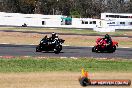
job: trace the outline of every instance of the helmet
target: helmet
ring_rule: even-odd
[[[106,33],[105,38],[109,38],[111,37],[107,34]]]
[[[55,37],[58,38],[58,35],[56,33]]]
[[[54,31],[52,34],[52,37],[55,37],[56,35],[56,33]]]

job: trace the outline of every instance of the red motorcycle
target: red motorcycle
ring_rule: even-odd
[[[108,44],[104,38],[97,38],[96,43],[96,45],[92,48],[92,52],[104,52],[111,53],[115,52],[115,51],[118,46],[118,42],[112,40],[111,44]]]

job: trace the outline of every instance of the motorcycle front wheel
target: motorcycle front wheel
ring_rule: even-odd
[[[59,54],[62,49],[62,47],[63,46],[59,45],[54,49],[55,54]]]
[[[36,52],[41,52],[41,51],[39,46],[36,47]]]

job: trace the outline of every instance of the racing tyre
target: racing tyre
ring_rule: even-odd
[[[57,46],[54,50],[55,54],[59,54],[62,49],[62,46],[61,45]]]
[[[96,47],[95,45],[92,49],[92,52],[94,52],[98,53],[97,45]]]
[[[36,48],[36,52],[41,52],[40,48],[39,47],[38,45]]]
[[[93,46],[92,51],[93,52],[95,52],[95,48]]]
[[[116,46],[113,46],[112,48],[112,52],[115,52],[116,48]]]
[[[99,53],[101,51],[98,50],[99,46],[94,46],[94,52]]]
[[[116,48],[116,46],[113,46],[111,50],[108,52],[111,53],[115,52]]]

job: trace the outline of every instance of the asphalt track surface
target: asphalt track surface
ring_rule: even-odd
[[[132,48],[117,48],[116,52],[112,53],[94,53],[90,50],[93,48],[89,47],[78,47],[68,46],[64,46],[62,52],[59,54],[55,54],[52,52],[35,52],[35,49],[36,45],[12,45],[8,44],[4,45],[5,44],[0,44],[0,56],[35,56],[50,57],[89,57],[104,58],[121,58],[132,59]],[[45,34],[51,34],[51,32],[44,32],[28,31],[22,31],[6,30],[0,30],[0,31],[7,32],[14,32],[29,33]],[[60,35],[75,35],[90,36],[102,36],[104,35],[90,34],[82,34],[66,33],[57,33]],[[118,36],[110,35],[113,37],[125,37],[132,38],[132,36]]]
[[[117,48],[117,50],[113,53],[94,53],[91,51],[92,47],[79,47],[67,46],[63,46],[63,50],[60,52],[62,53],[56,54],[52,52],[37,52],[35,51],[36,47],[36,45],[18,45],[4,44],[0,44],[0,56],[33,56],[37,57],[35,56],[42,57],[88,57],[103,58],[121,58],[132,59],[132,48]]]

